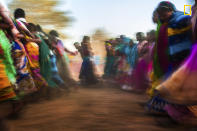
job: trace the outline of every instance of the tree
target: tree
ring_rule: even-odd
[[[109,39],[109,35],[108,34],[105,30],[106,29],[101,28],[97,28],[99,29],[96,29],[92,35],[92,47],[95,54],[96,55],[100,56],[100,57],[104,58],[106,54],[105,48],[105,44],[104,46],[106,40]]]
[[[104,30],[106,29],[100,28],[99,28],[95,30],[92,36],[92,39],[97,42],[102,42],[107,41],[105,40],[109,38],[108,33]]]
[[[73,19],[67,15],[69,15],[69,12],[59,11],[61,10],[56,10],[55,8],[59,3],[59,1],[57,0],[12,0],[14,1],[9,4],[9,6],[12,12],[13,11],[17,8],[21,8],[25,10],[27,15],[27,20],[34,23],[39,24],[47,31],[53,29],[55,29],[61,32],[66,27],[71,23]]]

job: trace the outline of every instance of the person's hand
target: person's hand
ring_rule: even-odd
[[[15,39],[17,39],[17,37],[19,33],[17,29],[16,28],[12,28],[11,31],[14,38]]]
[[[19,33],[18,35],[17,33],[17,38],[25,38],[25,36],[24,35]]]
[[[78,51],[75,51],[75,55],[78,55]]]
[[[71,55],[75,56],[76,54],[76,52],[70,52]]]

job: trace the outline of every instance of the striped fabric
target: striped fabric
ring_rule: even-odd
[[[190,50],[192,45],[192,41],[191,26],[191,17],[187,15],[183,15],[185,14],[182,12],[176,11],[178,12],[174,12],[171,19],[168,24],[168,33],[169,51],[169,55],[171,56],[186,50]]]
[[[152,98],[147,104],[148,110],[150,111],[165,112],[166,112],[164,108],[166,105],[167,103],[168,105],[168,102],[158,96],[156,96]]]

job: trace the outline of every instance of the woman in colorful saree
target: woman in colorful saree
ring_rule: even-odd
[[[57,65],[59,73],[61,77],[65,82],[66,85],[74,84],[75,82],[72,77],[69,67],[69,59],[66,53],[66,52],[72,54],[70,55],[75,55],[75,53],[70,51],[66,48],[64,46],[62,41],[58,38],[59,36],[58,32],[54,30],[53,30],[49,32],[50,38],[51,36],[50,40],[51,38],[51,43],[56,52],[57,60]]]
[[[39,45],[39,58],[40,72],[42,76],[43,76],[47,83],[49,87],[53,87],[53,88],[58,86],[52,79],[52,68],[50,58],[50,51],[49,47],[46,42],[48,41],[48,38],[46,34],[39,25],[37,26],[36,27],[36,35],[35,33],[36,37],[38,37],[41,41],[41,43]]]
[[[30,72],[31,72],[33,78],[37,88],[40,89],[43,87],[44,89],[47,85],[47,84],[43,77],[42,76],[40,72],[39,57],[39,47],[37,43],[41,43],[41,40],[35,36],[33,37],[35,38],[27,38],[27,42],[28,41],[25,45],[25,48],[26,50],[29,63]],[[27,26],[28,29],[33,35],[36,34],[36,26],[34,24],[30,23]]]
[[[1,50],[0,55],[0,86],[1,84],[0,91],[0,101],[4,101],[12,99],[15,99],[16,97],[15,93],[12,86],[11,85],[15,83],[15,77],[16,73],[11,56],[11,51],[10,53],[11,47],[11,45],[5,34],[1,28],[0,31],[0,38],[1,36],[0,43]]]
[[[126,67],[123,68],[128,70],[124,71],[126,72],[124,75],[123,77],[122,75],[121,82],[123,84],[122,89],[125,90],[132,90],[131,85],[132,85],[132,81],[133,75],[132,77],[133,70],[136,66],[137,61],[138,57],[138,53],[137,44],[134,43],[132,39],[129,39],[128,42],[128,44],[124,45],[124,46],[121,50],[121,52],[125,54],[126,58]]]
[[[19,33],[18,29],[17,32],[18,36],[11,39],[12,43],[12,57],[14,61],[14,65],[16,69],[17,76],[16,77],[16,86],[17,88],[15,90],[18,96],[19,97],[23,97],[27,95],[31,94],[37,91],[37,90],[34,83],[33,79],[30,73],[29,74],[28,65],[28,60],[27,58],[25,49],[23,44],[20,40],[24,38],[24,35]],[[15,28],[17,28],[17,23],[15,20]]]
[[[116,41],[112,39],[113,40],[106,41],[105,43],[106,55],[107,53],[106,57],[106,61],[104,69],[104,73],[103,77],[106,78],[106,77],[109,78],[114,77],[114,70],[113,70],[115,59],[115,52],[113,47],[113,43]]]
[[[12,44],[12,55],[17,74],[16,80],[17,88],[16,87],[16,92],[19,97],[23,97],[25,95],[31,94],[37,91],[37,90],[34,83],[33,79],[30,73],[29,74],[28,65],[28,61],[23,44],[19,41],[21,40],[14,40]]]
[[[11,46],[10,42],[6,36],[5,32],[3,32],[7,29],[11,30],[15,29],[13,24],[9,16],[8,15],[9,11],[5,9],[5,8],[1,1],[0,2],[0,44],[0,86],[1,84],[0,91],[0,129],[4,131],[8,130],[3,123],[4,118],[16,109],[12,110],[13,104],[18,100],[14,91],[14,85],[16,80],[15,79],[16,73],[11,56]]]
[[[139,49],[138,50],[138,56],[139,56],[135,69],[133,70],[133,74],[131,80],[132,89],[135,91],[140,92],[145,92],[148,87],[149,87],[150,82],[149,77],[148,78],[150,72],[152,69],[152,56],[151,56],[153,45],[154,47],[155,37],[155,32],[154,30],[147,33],[147,41],[145,41],[145,44]]]
[[[97,77],[95,73],[95,69],[94,65],[95,66],[92,60],[93,53],[92,50],[90,42],[90,37],[88,36],[84,36],[83,39],[82,43],[81,41],[81,46],[77,46],[79,47],[77,48],[81,54],[83,61],[81,67],[79,78],[83,84],[94,84],[98,82]]]
[[[188,56],[190,52],[191,46],[192,48],[191,21],[191,17],[187,15],[184,15],[184,13],[176,10],[175,6],[171,3],[170,2],[162,1],[158,6],[156,10],[158,14],[161,25],[158,31],[158,36],[154,51],[154,63],[153,72],[154,70],[153,82],[151,90],[149,90],[149,95],[153,96],[154,89],[163,81],[169,77],[183,62]],[[159,97],[156,96],[151,99],[148,104],[149,109],[154,111],[158,111],[165,112],[164,108],[167,102]]]
[[[180,68],[176,71],[165,81],[161,84],[155,88],[155,96],[160,97],[169,103],[164,107],[164,108],[170,116],[170,117],[178,122],[182,123],[197,124],[197,118],[196,120],[197,114],[197,92],[196,88],[197,86],[196,82],[197,74],[197,64],[196,60],[197,56],[197,48],[196,37],[192,37],[195,43],[193,47],[192,51],[189,57]],[[196,9],[196,3],[193,8],[192,23],[193,36],[195,36],[197,32],[196,32],[195,28],[196,22],[196,14],[197,16]]]

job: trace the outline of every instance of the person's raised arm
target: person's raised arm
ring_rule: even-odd
[[[29,36],[33,38],[34,38],[34,36],[24,25],[23,26],[21,22],[16,20],[17,24],[18,27],[20,31],[22,31]]]
[[[76,55],[78,53],[74,52],[71,51],[66,48],[64,48],[64,51],[72,55]]]

